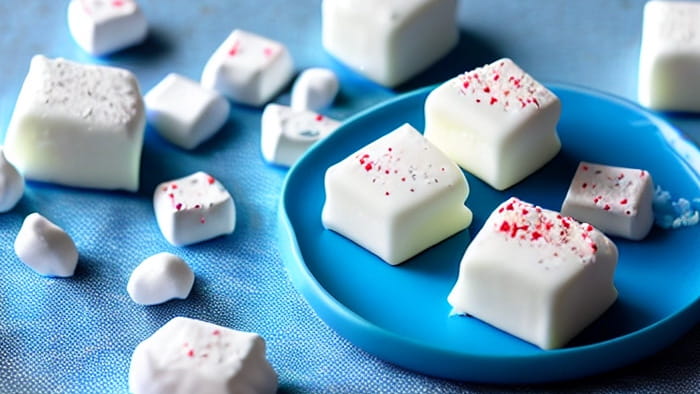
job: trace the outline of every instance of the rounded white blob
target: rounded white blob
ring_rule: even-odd
[[[194,280],[194,273],[187,263],[179,257],[171,253],[163,252],[146,259],[134,269],[127,285],[127,291],[133,301],[143,305],[153,305],[163,303],[174,298],[185,299],[190,293]]]
[[[0,147],[0,212],[6,212],[12,209],[21,198],[24,192],[25,183],[23,177],[13,165],[6,160],[2,147]]]
[[[16,253],[20,260],[41,275],[47,276],[68,277],[73,275],[78,261],[78,251],[71,237],[62,229],[38,213],[32,213],[26,217],[15,239],[14,248]]]
[[[291,97],[291,107],[296,110],[305,110],[318,112],[327,107],[332,103],[339,90],[339,82],[337,77],[333,71],[323,68],[310,68],[301,73],[293,85]]]

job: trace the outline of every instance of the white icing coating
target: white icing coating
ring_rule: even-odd
[[[127,284],[127,291],[132,300],[138,304],[147,305],[160,304],[175,298],[184,299],[190,294],[194,281],[194,273],[187,263],[179,257],[170,253],[163,252],[149,257],[134,269]]]
[[[45,276],[68,277],[73,275],[78,261],[78,253],[75,244],[70,236],[62,229],[38,213],[32,213],[26,217],[16,237],[14,244],[14,250],[20,260],[39,274]]]
[[[332,70],[324,68],[310,68],[303,71],[296,80],[293,86],[291,96],[291,107],[297,110],[305,110],[317,112],[322,110],[330,105],[333,101],[339,90],[339,82],[337,77]]]
[[[0,213],[8,211],[15,207],[15,206],[22,197],[24,192],[25,182],[23,177],[12,164],[6,160],[3,147],[0,147]]]

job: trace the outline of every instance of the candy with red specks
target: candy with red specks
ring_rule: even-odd
[[[561,111],[560,101],[553,93],[534,79],[509,59],[504,58],[482,67],[459,75],[441,85],[431,92],[425,101],[425,136],[467,171],[478,177],[496,189],[503,190],[519,182],[543,166],[557,154],[561,146],[556,130]]]
[[[194,281],[194,273],[187,263],[181,258],[171,253],[163,252],[147,258],[138,265],[132,273],[127,284],[127,292],[135,303],[143,305],[153,305],[160,304],[175,298],[184,299],[190,294]]]
[[[236,222],[236,215],[234,202],[230,194],[220,182],[210,175],[200,171],[185,177],[165,182],[157,186],[154,195],[154,209],[157,222],[163,235],[172,245],[181,246],[208,240],[218,236],[233,233]]]
[[[202,85],[208,88],[216,90],[236,102],[254,106],[261,106],[271,100],[291,80],[294,70],[293,60],[287,48],[281,43],[253,33],[237,29],[232,32],[213,54],[205,65],[201,78]]]
[[[15,207],[18,202],[22,197],[24,192],[25,184],[24,178],[13,165],[6,160],[4,153],[3,147],[0,146],[0,213],[8,211]]]
[[[401,263],[469,226],[472,220],[472,213],[464,204],[469,192],[467,180],[457,165],[448,158],[409,124],[405,124],[369,144],[328,169],[325,175],[325,190],[326,198],[322,213],[322,222],[325,228],[337,232],[373,253],[393,266]]]
[[[329,106],[333,101],[339,90],[339,82],[337,76],[332,70],[324,68],[310,68],[302,72],[296,80],[293,86],[291,96],[291,107],[297,110],[305,110],[318,112]]]
[[[266,344],[264,339],[256,333],[239,331],[200,320],[183,317],[174,317],[135,348],[131,360],[128,380],[129,392],[136,394],[182,394],[197,393],[220,394],[247,393],[271,394],[277,391],[277,375],[266,357]]]
[[[607,234],[635,240],[641,240],[648,234],[654,222],[654,215],[652,205],[654,194],[654,186],[651,174],[645,170],[611,166],[586,162],[581,162],[572,180],[561,209],[562,214],[590,223]]]
[[[26,217],[16,237],[14,244],[14,250],[20,260],[40,275],[55,277],[69,277],[73,275],[78,261],[78,251],[72,238],[62,229],[38,213],[32,213]]]
[[[457,314],[468,314],[543,349],[550,349],[562,347],[609,308],[617,298],[617,291],[612,282],[618,259],[617,246],[594,226],[511,197],[495,209],[469,245],[462,259],[457,280],[447,299]]]

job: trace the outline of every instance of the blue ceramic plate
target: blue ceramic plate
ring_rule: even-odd
[[[619,367],[649,355],[670,344],[700,320],[700,226],[671,230],[654,229],[642,243],[615,239],[621,253],[615,280],[620,299],[601,317],[564,348],[547,352],[470,317],[448,316],[451,308],[445,299],[457,277],[460,259],[470,240],[496,205],[512,195],[551,209],[559,209],[578,162],[582,160],[649,170],[656,183],[677,197],[700,197],[700,179],[696,171],[700,153],[666,122],[630,102],[577,87],[555,85],[549,87],[561,98],[563,110],[558,129],[563,148],[555,159],[524,181],[501,193],[468,174],[471,191],[467,204],[475,214],[472,226],[399,266],[391,266],[353,243],[321,226],[321,211],[325,198],[323,182],[325,169],[406,121],[421,131],[424,125],[423,103],[431,87],[410,93],[355,116],[301,159],[288,175],[280,204],[282,254],[294,285],[327,324],[355,345],[387,361],[428,375],[461,380],[507,383],[552,381],[581,377]]]

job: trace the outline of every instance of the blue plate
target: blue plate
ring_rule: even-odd
[[[576,378],[616,368],[640,359],[666,347],[700,320],[700,226],[667,231],[656,227],[642,243],[615,239],[621,254],[615,279],[620,299],[603,315],[563,349],[544,351],[475,319],[457,316],[449,317],[450,307],[445,299],[457,277],[460,259],[472,236],[479,230],[494,207],[511,195],[558,211],[579,160],[649,170],[656,183],[676,196],[700,197],[700,179],[697,171],[700,152],[662,119],[627,101],[577,87],[554,85],[550,87],[562,101],[563,110],[558,129],[563,147],[557,157],[542,169],[507,191],[500,193],[467,173],[471,189],[467,204],[475,214],[472,226],[399,266],[391,266],[346,239],[321,227],[321,211],[325,198],[323,180],[326,168],[407,121],[421,131],[424,126],[423,104],[430,87],[400,97],[355,116],[306,155],[289,171],[280,204],[281,251],[293,284],[327,324],[352,343],[386,361],[432,376],[462,380],[505,383],[550,381]]]

